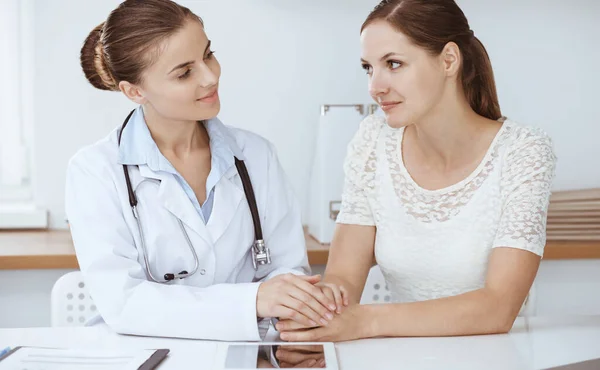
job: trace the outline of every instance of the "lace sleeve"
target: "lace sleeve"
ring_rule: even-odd
[[[362,121],[359,129],[351,141],[348,146],[347,155],[344,164],[345,179],[340,212],[337,218],[337,223],[374,226],[375,222],[372,210],[369,204],[366,193],[366,189],[373,187],[373,183],[375,172],[375,155],[374,151],[380,129],[384,123],[381,117],[373,116],[369,116]]]
[[[556,159],[553,150],[551,139],[546,135],[536,131],[528,130],[516,138],[512,148],[507,153],[502,174],[501,185],[503,197],[503,205],[502,214],[493,247],[512,247],[527,250],[542,257],[546,241],[546,231],[547,213],[554,175]]]

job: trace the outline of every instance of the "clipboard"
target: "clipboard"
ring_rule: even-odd
[[[137,368],[137,370],[152,370],[156,369],[165,358],[166,358],[170,351],[169,349],[157,349],[155,350],[145,350],[148,351],[153,351],[152,355],[150,355],[146,361]],[[29,346],[17,346],[9,351],[9,352],[0,357],[0,369],[2,366],[2,362],[19,351],[28,348],[32,349],[49,350],[68,350],[70,349],[60,348],[37,347]]]

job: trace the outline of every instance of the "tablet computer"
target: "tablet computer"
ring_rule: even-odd
[[[222,342],[218,345],[213,368],[217,369],[230,370],[274,368],[284,368],[307,369],[319,368],[331,370],[338,370],[338,364],[334,344],[332,343],[296,343],[280,342],[242,343]]]
[[[545,368],[545,370],[595,370],[600,369],[600,358],[590,360],[581,362],[564,365],[549,368]]]

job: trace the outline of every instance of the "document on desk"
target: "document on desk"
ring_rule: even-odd
[[[147,370],[154,369],[166,356],[169,350],[91,350],[59,349],[28,347],[17,347],[4,357],[0,358],[0,370],[86,370],[90,369],[99,370]]]

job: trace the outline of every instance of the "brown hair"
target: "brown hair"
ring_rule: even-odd
[[[387,22],[394,28],[408,37],[414,44],[427,50],[434,55],[439,55],[448,42],[453,42],[457,44],[461,52],[463,61],[460,75],[463,91],[472,109],[481,116],[496,120],[502,117],[498,100],[493,72],[489,56],[484,46],[473,33],[464,14],[454,0],[383,0],[374,8],[361,27],[361,33],[368,25],[377,20],[383,20]]]
[[[142,80],[141,76],[144,69],[152,64],[159,52],[160,43],[183,27],[187,20],[199,21],[202,25],[202,20],[187,8],[169,0],[126,0],[110,13],[106,21],[94,28],[86,39],[80,53],[80,60],[83,71],[89,82],[98,89],[116,91],[120,90],[118,85],[120,81],[127,81],[133,84],[139,84]]]

